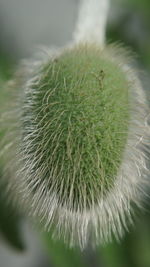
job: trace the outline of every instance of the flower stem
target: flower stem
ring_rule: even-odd
[[[102,46],[103,47],[105,43],[105,31],[108,13],[109,5],[109,0],[80,0],[79,13],[77,23],[76,22],[76,27],[74,33],[74,39],[76,43],[82,42],[86,42],[91,43],[95,42]]]

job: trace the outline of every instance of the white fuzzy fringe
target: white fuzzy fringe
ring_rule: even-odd
[[[18,196],[21,207],[26,207],[28,213],[44,223],[46,230],[55,229],[54,236],[59,237],[63,237],[64,241],[71,246],[78,246],[82,249],[85,248],[89,240],[93,246],[110,241],[114,235],[118,239],[124,234],[124,230],[128,228],[128,222],[132,223],[132,203],[139,207],[142,203],[144,196],[146,187],[149,186],[149,169],[147,163],[147,158],[150,151],[150,127],[148,123],[149,112],[142,86],[135,72],[126,61],[126,56],[122,56],[124,51],[111,47],[107,47],[102,51],[109,60],[114,61],[118,64],[125,74],[130,84],[130,90],[131,118],[127,144],[124,153],[124,157],[113,188],[108,192],[106,196],[100,196],[98,203],[91,207],[91,209],[78,210],[70,209],[67,205],[58,202],[57,195],[55,191],[55,185],[49,186],[49,179],[45,179],[41,180],[41,174],[36,169],[34,172],[34,157],[37,151],[32,155],[33,161],[19,152],[22,145],[21,127],[22,121],[16,112],[16,115],[10,113],[10,120],[18,124],[17,129],[14,133],[14,139],[8,137],[11,143],[11,148],[8,141],[7,147],[0,145],[9,163],[6,169],[11,175],[10,186],[10,190],[14,189]],[[103,46],[105,37],[105,28],[108,5],[108,1],[83,0],[75,34],[75,42],[89,43],[94,42]],[[21,86],[23,90],[23,95],[27,92],[32,92],[29,100],[27,104],[27,110],[29,110],[32,104],[33,98],[36,94],[36,82],[40,80],[40,67],[46,60],[27,65],[27,71],[23,68],[22,73],[27,74],[25,80]],[[26,149],[31,145],[29,135],[23,139],[26,144]],[[35,119],[32,112],[25,115],[32,121]],[[47,57],[47,61],[56,56],[53,54]],[[31,135],[36,133],[36,129],[31,129]],[[21,111],[23,106],[20,106]]]
[[[103,52],[108,59],[117,63],[125,74],[130,84],[130,103],[132,107],[130,125],[127,144],[124,153],[124,157],[114,185],[111,190],[107,192],[106,196],[100,196],[97,204],[93,205],[90,209],[76,210],[68,206],[67,199],[65,203],[59,203],[55,189],[55,184],[49,185],[51,178],[41,180],[41,173],[36,169],[33,173],[34,165],[34,155],[37,154],[35,150],[32,161],[30,156],[24,156],[24,150],[15,157],[14,151],[19,151],[22,146],[21,126],[22,122],[18,118],[18,127],[19,131],[17,136],[16,145],[14,140],[14,148],[8,149],[7,154],[11,158],[15,161],[9,166],[9,170],[13,175],[10,185],[11,191],[14,186],[14,190],[18,194],[21,207],[26,207],[27,213],[39,220],[43,223],[48,231],[52,228],[54,237],[58,238],[62,237],[65,242],[71,247],[78,246],[82,249],[85,248],[89,240],[93,246],[110,242],[114,235],[116,239],[120,239],[128,227],[128,223],[132,223],[132,218],[133,212],[132,207],[132,203],[139,207],[142,206],[142,202],[145,197],[146,186],[149,186],[149,169],[147,165],[147,159],[150,148],[150,128],[148,122],[149,110],[147,106],[145,96],[140,82],[135,72],[127,63],[126,58],[122,59],[123,51],[108,45]],[[27,107],[28,111],[35,101],[31,98],[37,94],[34,84],[40,79],[40,75],[36,75],[40,68],[40,64],[34,62],[30,70],[28,64],[28,71],[32,78],[27,80],[23,86],[24,92],[32,93],[30,99],[28,99]],[[24,144],[26,149],[31,146],[30,141],[30,135],[24,138]],[[26,118],[34,121],[34,114],[27,112]],[[36,128],[30,129],[33,136],[36,134]],[[10,170],[11,166],[16,166],[14,170]],[[54,182],[57,177],[53,178]]]

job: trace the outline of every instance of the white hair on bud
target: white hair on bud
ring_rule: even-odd
[[[32,155],[26,155],[22,148],[22,139],[26,145],[25,150],[34,145],[30,138],[31,135],[36,138],[38,134],[36,127],[28,125],[28,136],[22,137],[22,120],[20,113],[24,107],[22,105],[22,100],[27,92],[32,92],[26,103],[28,111],[34,103],[34,97],[37,95],[36,86],[41,77],[40,73],[43,62],[45,65],[46,59],[31,62],[22,69],[21,67],[20,73],[23,77],[16,87],[23,89],[22,95],[18,100],[19,106],[16,113],[11,112],[9,113],[11,124],[14,120],[14,126],[15,130],[8,134],[8,143],[1,142],[2,156],[7,158],[8,166],[6,166],[5,171],[11,173],[11,177],[9,185],[11,192],[14,188],[21,207],[26,207],[27,213],[43,223],[48,232],[52,227],[54,237],[62,237],[64,241],[71,246],[78,246],[82,249],[85,248],[89,240],[93,246],[111,241],[113,235],[118,239],[124,234],[124,230],[128,229],[128,223],[132,223],[132,217],[133,213],[132,204],[140,207],[145,193],[145,189],[149,184],[149,170],[147,162],[150,151],[150,127],[148,121],[150,115],[143,89],[135,71],[130,67],[123,49],[111,46],[106,46],[102,51],[109,60],[118,64],[129,82],[130,86],[129,90],[131,113],[127,144],[126,145],[122,162],[113,186],[105,195],[100,195],[98,201],[89,208],[78,209],[68,208],[67,197],[60,202],[54,189],[58,179],[53,179],[49,185],[49,179],[40,179],[45,169],[34,170],[34,156],[38,157],[37,151],[34,151]],[[104,30],[106,22],[108,4],[107,0],[100,1],[92,0],[83,0],[75,34],[75,42],[80,43],[89,43],[94,42],[102,47],[104,44]],[[24,121],[34,121],[35,117],[32,112],[28,112]],[[47,57],[47,62],[55,57],[57,52]],[[53,174],[58,166],[54,166]],[[58,50],[58,57],[62,53]],[[45,108],[42,103],[41,104],[41,109]],[[21,79],[18,75],[17,80]],[[49,167],[45,164],[45,168]]]
[[[76,26],[76,28],[74,34],[74,39],[76,43],[84,42],[87,43],[95,42],[101,46],[102,47],[104,46],[105,40],[105,31],[107,18],[108,14],[109,4],[109,0],[81,0],[80,3],[78,20]]]
[[[8,143],[6,148],[10,158],[13,158],[13,163],[8,166],[9,172],[11,169],[12,177],[10,181],[10,189],[14,188],[17,193],[21,207],[26,207],[27,213],[34,217],[45,225],[45,228],[48,232],[52,227],[54,238],[62,238],[70,247],[77,246],[84,250],[89,240],[93,246],[111,241],[113,236],[118,240],[124,233],[127,228],[129,223],[132,223],[132,216],[133,214],[132,203],[139,207],[142,206],[142,202],[144,195],[145,189],[149,184],[148,176],[149,172],[147,164],[147,157],[150,150],[150,127],[148,123],[149,111],[141,83],[137,77],[136,73],[125,61],[122,56],[123,52],[120,48],[114,50],[114,47],[108,46],[102,51],[110,60],[118,63],[126,76],[130,84],[130,90],[129,90],[131,110],[131,116],[127,143],[125,148],[122,162],[113,186],[106,194],[105,196],[101,195],[97,203],[88,208],[81,209],[68,208],[67,200],[62,200],[63,204],[58,201],[57,195],[54,189],[56,180],[54,178],[54,184],[49,185],[49,179],[45,179],[41,180],[41,174],[45,170],[36,170],[32,173],[34,161],[28,159],[23,150],[20,154],[20,149],[22,142],[21,118],[16,115],[15,119],[18,125],[17,140],[13,139],[14,146],[9,147]],[[32,99],[36,94],[36,90],[34,86],[41,78],[39,74],[40,66],[40,61],[33,63],[31,67],[27,66],[27,72],[31,79],[26,78],[23,85],[23,92],[30,92],[32,87],[32,94],[27,104],[29,109],[32,104]],[[25,136],[24,139],[27,145],[26,148],[33,145],[30,141],[30,136]],[[26,118],[32,121],[35,119],[32,113],[27,113]],[[36,135],[36,129],[31,129],[28,125],[31,135]],[[121,56],[116,55],[117,50]],[[44,63],[41,60],[41,65]],[[23,71],[26,72],[24,67]]]

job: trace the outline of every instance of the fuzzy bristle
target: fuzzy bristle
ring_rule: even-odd
[[[103,196],[112,187],[122,160],[124,148],[127,138],[129,115],[128,89],[129,85],[123,73],[117,65],[106,59],[101,50],[91,47],[84,46],[65,51],[62,55],[46,64],[40,71],[40,79],[34,81],[29,91],[25,93],[24,108],[22,116],[23,126],[23,134],[22,147],[24,155],[23,157],[25,162],[29,162],[30,167],[28,173],[29,177],[34,172],[38,176],[40,175],[41,182],[46,179],[49,187],[53,189],[57,196],[59,204],[67,206],[71,210],[82,210],[86,208],[91,209],[93,205],[97,204],[99,197]]]
[[[149,150],[149,144],[148,140],[150,133],[147,121],[147,107],[143,90],[134,70],[129,67],[130,57],[124,49],[114,45],[101,49],[95,45],[77,45],[58,52],[49,59],[35,62],[29,67],[21,69],[21,77],[17,76],[16,88],[23,88],[16,114],[16,132],[14,131],[15,138],[11,147],[7,152],[14,162],[8,168],[15,166],[11,172],[13,177],[11,184],[15,189],[19,197],[21,205],[26,207],[28,212],[44,225],[48,232],[51,228],[55,237],[61,237],[71,246],[79,245],[83,249],[89,241],[94,245],[110,241],[113,235],[118,239],[122,236],[127,225],[127,221],[131,223],[132,208],[131,203],[141,206],[141,198],[145,184],[147,184],[147,175],[146,154]]]

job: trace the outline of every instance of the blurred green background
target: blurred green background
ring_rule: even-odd
[[[150,267],[150,214],[149,197],[145,203],[145,209],[142,211],[136,211],[137,214],[134,226],[131,227],[122,240],[118,243],[114,241],[110,244],[103,247],[98,247],[96,251],[93,251],[89,244],[86,250],[82,252],[75,250],[66,248],[62,242],[53,242],[49,235],[40,236],[36,233],[38,239],[41,247],[42,255],[36,255],[38,249],[31,254],[26,252],[32,250],[30,244],[30,240],[25,241],[25,236],[27,231],[23,226],[20,230],[20,216],[18,222],[18,214],[14,219],[10,205],[3,206],[7,203],[2,196],[3,187],[1,185],[0,190],[0,244],[0,255],[3,251],[1,248],[5,239],[13,246],[5,249],[8,256],[2,261],[0,257],[0,267],[24,267],[43,266],[66,267],[85,267]],[[36,26],[36,23],[32,23],[40,14],[40,4],[36,6],[35,1],[27,1],[26,4],[22,1],[13,0],[13,8],[11,9],[10,1],[1,0],[0,5],[0,28],[1,32],[0,43],[0,110],[5,101],[7,102],[7,93],[3,90],[5,82],[11,78],[18,62],[20,58],[25,56],[29,57],[32,49],[32,45],[38,44],[63,45],[70,39],[76,18],[77,10],[79,1],[61,1],[62,6],[61,15],[60,17],[57,12],[60,7],[60,1],[43,1],[47,8],[50,7],[50,14],[54,13],[59,18],[50,17],[50,21],[47,20],[43,9],[43,14],[38,18],[43,22],[39,22],[40,27]],[[150,11],[150,0],[112,0],[107,30],[107,42],[120,42],[136,53],[136,65],[139,69],[139,74],[143,84],[147,97],[148,102],[150,103]],[[26,17],[26,13],[22,17],[23,12],[29,12],[32,19],[21,21]],[[46,24],[51,23],[49,34],[49,38],[46,37],[48,33],[43,34],[48,28],[48,26],[42,26]],[[20,257],[19,262],[15,261],[14,265],[12,265],[12,257]],[[19,248],[22,252],[14,252],[14,247]],[[33,34],[29,31],[28,26],[31,23]],[[32,261],[24,261],[28,257],[32,257]],[[37,245],[37,241],[32,243],[34,247]],[[16,16],[17,12],[20,14],[18,19]],[[33,260],[39,256],[39,261]],[[9,220],[10,226],[6,227]],[[25,249],[23,243],[27,243]],[[62,21],[65,17],[64,26]],[[34,27],[36,27],[36,32],[33,31]],[[20,23],[20,28],[16,21]],[[150,196],[150,191],[146,193]],[[27,220],[22,217],[22,221]],[[26,47],[21,44],[25,43]],[[24,255],[22,259],[21,253]],[[24,36],[23,40],[20,39]],[[9,253],[11,254],[10,260]]]

